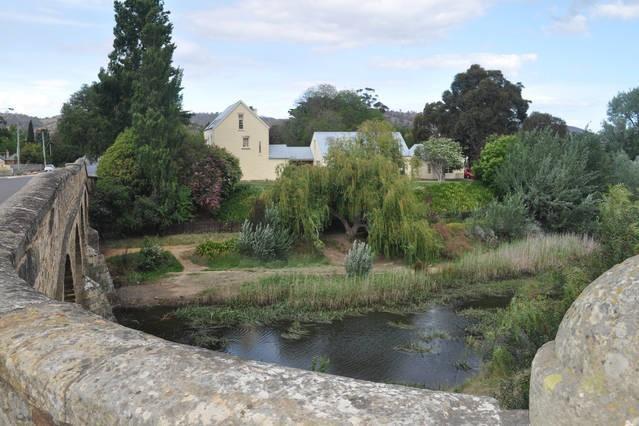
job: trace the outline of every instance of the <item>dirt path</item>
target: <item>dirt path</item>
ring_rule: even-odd
[[[327,241],[324,254],[329,261],[329,265],[275,269],[257,268],[210,271],[204,266],[193,263],[189,258],[195,249],[195,245],[184,245],[162,246],[171,253],[184,265],[184,270],[179,273],[172,273],[152,283],[122,287],[116,290],[121,307],[138,307],[164,305],[178,305],[202,302],[212,303],[226,299],[236,294],[242,284],[260,279],[267,276],[281,274],[328,275],[344,274],[344,257],[349,245],[341,237],[333,237]],[[381,271],[405,270],[405,267],[392,262],[381,260],[375,263],[374,270]],[[105,249],[103,253],[106,257],[137,252],[139,248],[119,249]],[[204,297],[202,293],[214,289],[214,292],[208,292]]]

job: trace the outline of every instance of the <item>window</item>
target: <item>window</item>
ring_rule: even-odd
[[[249,138],[250,137],[246,136],[244,137],[243,138],[242,145],[242,149],[249,149]]]
[[[239,130],[243,130],[244,128],[244,115],[242,114],[238,114],[238,128]]]
[[[259,140],[258,149],[258,151],[261,155],[262,149],[261,140],[260,142]]]

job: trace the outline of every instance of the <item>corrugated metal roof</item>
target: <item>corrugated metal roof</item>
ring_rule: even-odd
[[[226,108],[223,112],[218,115],[211,123],[209,123],[205,130],[209,130],[214,129],[226,119],[238,106],[243,105],[260,121],[270,128],[270,125],[264,121],[260,116],[255,113],[255,110],[248,106],[241,100],[240,100]]]
[[[312,152],[309,146],[303,147],[292,146],[288,146],[283,144],[275,144],[273,145],[269,145],[269,159],[285,159],[303,161],[312,161],[314,160]]]
[[[349,140],[355,140],[358,136],[359,132],[314,132],[313,137],[317,143],[323,158],[325,158],[331,145],[340,141]],[[398,143],[399,143],[402,156],[407,157],[411,157],[414,151],[414,147],[408,148],[405,141],[400,132],[393,132],[393,136]]]

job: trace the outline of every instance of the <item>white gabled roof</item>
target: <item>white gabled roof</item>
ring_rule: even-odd
[[[355,140],[360,133],[355,131],[347,132],[339,131],[341,132],[314,132],[313,137],[317,144],[323,158],[325,158],[331,145],[342,140]],[[405,141],[400,132],[393,132],[394,139],[399,143],[401,152],[403,157],[410,157],[413,155],[415,146],[408,148]]]
[[[218,115],[212,122],[208,124],[205,130],[211,130],[216,128],[241,105],[242,105],[249,111],[261,122],[270,129],[270,125],[261,118],[257,114],[253,109],[241,100],[240,100],[226,108],[223,112]]]
[[[314,159],[312,152],[309,146],[289,146],[282,144],[274,144],[269,146],[269,159],[284,159],[306,161],[313,161]]]

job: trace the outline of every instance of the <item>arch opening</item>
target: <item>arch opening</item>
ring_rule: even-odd
[[[70,256],[66,255],[64,274],[63,300],[64,301],[74,303],[76,302],[76,298],[74,284],[73,273]]]

